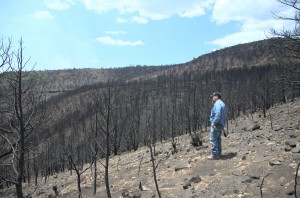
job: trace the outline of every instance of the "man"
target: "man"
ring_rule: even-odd
[[[212,155],[207,157],[209,159],[216,160],[220,159],[220,158],[222,154],[222,149],[221,138],[222,132],[225,126],[226,118],[226,108],[224,103],[221,99],[221,94],[218,92],[216,92],[212,94],[212,99],[213,107],[211,111],[210,119],[211,125],[210,138],[210,142],[212,146]]]

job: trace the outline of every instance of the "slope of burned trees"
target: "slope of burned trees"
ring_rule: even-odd
[[[42,152],[34,161],[39,162],[44,162],[38,171],[45,177],[64,170],[68,163],[61,155],[67,149],[74,148],[73,155],[76,155],[76,163],[81,166],[92,161],[95,151],[100,159],[109,155],[116,155],[125,151],[137,150],[141,146],[147,145],[150,132],[152,141],[163,141],[184,134],[191,134],[196,131],[203,131],[208,125],[208,118],[211,105],[210,94],[216,90],[223,93],[222,97],[228,108],[228,119],[234,119],[241,114],[262,111],[265,116],[268,109],[278,103],[283,103],[300,95],[300,87],[276,81],[276,77],[278,68],[267,65],[262,67],[240,68],[199,73],[185,73],[179,76],[173,73],[166,74],[155,79],[135,81],[126,83],[114,82],[107,84],[100,84],[81,88],[81,91],[75,90],[79,94],[67,93],[57,98],[52,98],[51,105],[56,105],[59,109],[53,119],[52,124],[40,131],[38,149]],[[106,95],[109,86],[109,103]],[[151,131],[147,125],[149,121],[151,122]],[[29,166],[34,166],[32,161]]]

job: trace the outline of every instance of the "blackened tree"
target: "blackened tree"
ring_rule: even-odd
[[[279,44],[283,50],[281,51],[281,55],[289,58],[290,62],[279,62],[282,66],[284,70],[279,73],[281,78],[290,83],[300,85],[300,68],[299,64],[300,54],[300,2],[297,0],[276,0],[281,4],[291,8],[295,11],[293,16],[290,16],[282,14],[278,14],[274,13],[274,18],[278,20],[289,21],[295,24],[293,29],[284,28],[280,30],[277,30],[273,28],[270,29],[270,33],[276,36],[285,38],[285,42]],[[294,63],[296,58],[296,64]]]
[[[19,45],[19,49],[15,52],[7,55],[8,57],[7,64],[10,71],[5,73],[4,80],[1,87],[6,95],[0,98],[1,100],[1,105],[4,109],[1,114],[3,120],[0,126],[0,134],[10,152],[6,159],[1,160],[2,163],[9,163],[7,173],[0,172],[0,175],[2,179],[15,185],[16,189],[16,194],[18,198],[24,198],[22,184],[25,172],[26,154],[30,149],[30,139],[33,133],[37,132],[38,128],[47,121],[48,118],[46,108],[44,104],[45,99],[40,87],[34,79],[31,79],[31,70],[26,72],[27,65],[30,59],[26,60],[24,58],[24,53],[23,40],[20,38]]]

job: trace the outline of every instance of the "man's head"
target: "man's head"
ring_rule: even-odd
[[[221,98],[221,93],[217,92],[215,92],[211,95],[212,99],[212,103],[216,102],[217,100]]]

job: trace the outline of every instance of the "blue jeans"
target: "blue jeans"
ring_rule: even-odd
[[[222,154],[222,146],[221,139],[222,129],[223,131],[222,127],[219,127],[215,128],[211,127],[210,136],[210,142],[212,146],[212,157],[220,157]]]

